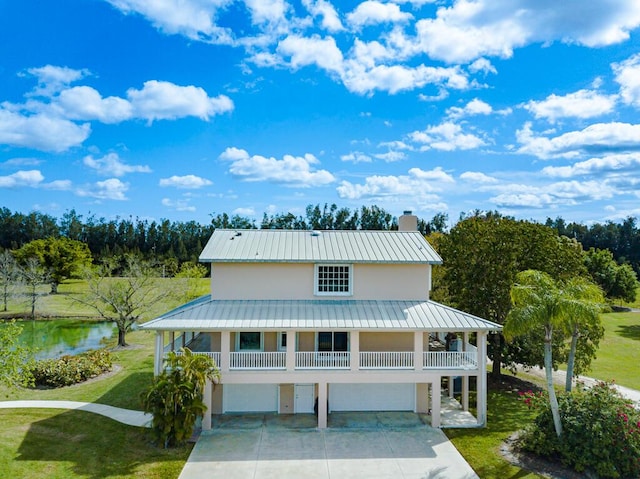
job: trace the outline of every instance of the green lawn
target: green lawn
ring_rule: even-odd
[[[608,313],[601,316],[605,330],[605,338],[601,341],[596,360],[592,364],[592,369],[585,375],[604,380],[614,380],[618,384],[634,389],[640,390],[640,374],[638,374],[638,364],[640,364],[640,313],[628,312],[624,313]]]

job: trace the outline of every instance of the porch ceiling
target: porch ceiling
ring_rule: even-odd
[[[393,330],[458,331],[496,331],[501,329],[500,325],[443,305],[432,301],[393,301],[357,300],[213,300],[206,296],[178,308],[160,317],[142,325],[141,328],[151,330],[212,331],[227,330],[284,330],[288,329],[303,330]]]

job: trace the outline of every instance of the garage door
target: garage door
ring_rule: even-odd
[[[223,402],[224,412],[277,412],[278,408],[278,385],[272,384],[228,384],[223,386]]]
[[[329,407],[331,411],[415,411],[415,386],[412,382],[407,384],[329,384]]]

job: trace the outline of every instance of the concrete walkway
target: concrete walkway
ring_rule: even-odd
[[[120,408],[102,404],[82,402],[57,400],[22,400],[20,401],[0,401],[0,409],[21,408],[43,408],[54,409],[81,410],[101,415],[107,417],[124,424],[139,427],[150,427],[153,415],[138,411]]]

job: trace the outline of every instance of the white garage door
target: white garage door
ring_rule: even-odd
[[[414,411],[415,407],[415,385],[411,383],[406,384],[330,384],[329,389],[329,407],[331,411]]]
[[[228,384],[223,386],[223,402],[224,412],[277,412],[278,408],[278,385],[272,384]]]

